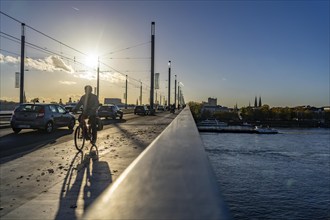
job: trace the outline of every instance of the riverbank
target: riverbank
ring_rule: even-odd
[[[330,121],[309,120],[308,120],[267,120],[263,121],[247,121],[246,123],[250,124],[254,126],[259,126],[261,125],[265,127],[287,128],[330,128]],[[239,122],[229,121],[228,124],[233,126],[238,125],[242,125],[242,122]]]

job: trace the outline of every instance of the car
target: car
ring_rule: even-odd
[[[67,127],[72,130],[75,125],[76,121],[75,117],[65,109],[65,108],[58,104],[33,103],[24,103],[15,108],[11,118],[10,123],[12,129],[15,133],[19,133],[23,129],[36,129],[46,131],[44,132],[50,133],[57,127]]]
[[[77,103],[74,103],[66,105],[64,107],[68,112],[72,112],[72,111],[75,107]],[[77,112],[77,113],[81,113],[83,108],[82,105]]]
[[[67,111],[72,112],[72,109],[77,105],[75,104],[67,104],[69,105],[65,105],[64,107]]]
[[[116,119],[118,116],[121,120],[123,117],[123,111],[120,110],[118,106],[110,104],[106,104],[108,105],[103,105],[99,107],[97,113],[98,113],[98,117],[105,117],[107,119],[109,118]]]
[[[143,105],[137,105],[139,106],[135,106],[134,110],[134,114],[139,114],[148,115],[149,113],[149,108],[148,110],[147,106]]]
[[[157,107],[157,111],[165,111],[165,107],[162,105],[158,105]]]

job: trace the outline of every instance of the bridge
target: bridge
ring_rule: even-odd
[[[229,214],[224,201],[220,193],[214,174],[207,157],[197,129],[191,114],[190,110],[187,106],[172,122],[139,156],[112,185],[108,187],[90,207],[83,219],[230,219]]]
[[[125,123],[116,123],[107,125],[106,129],[100,132],[99,160],[93,161],[85,156],[79,160],[72,143],[72,134],[60,138],[56,136],[69,133],[66,128],[53,133],[56,139],[47,145],[41,146],[29,153],[8,161],[2,162],[2,172],[1,199],[6,202],[1,205],[1,219],[75,219],[79,218],[88,219],[231,219],[230,214],[222,197],[218,185],[188,106],[176,116],[168,113],[159,113],[155,116],[140,117],[128,114]],[[143,130],[133,130],[140,126],[148,134],[153,133],[152,128],[163,126],[163,131],[152,138],[143,152],[135,159],[128,160],[128,152],[115,141],[121,138],[125,142],[133,135],[132,143],[127,143],[129,148],[139,152],[142,139],[137,140],[134,134]],[[38,138],[40,134],[31,132],[31,137]],[[15,138],[24,138],[30,133],[24,133]],[[116,143],[116,147],[110,147],[112,143]],[[49,138],[49,134],[40,136]],[[70,167],[64,164],[70,163]],[[126,165],[122,164],[126,160]]]

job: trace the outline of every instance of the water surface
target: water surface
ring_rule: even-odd
[[[220,188],[227,202],[234,219],[330,219],[330,129],[281,129],[279,134],[271,135],[216,133],[200,133],[206,150],[217,177]]]

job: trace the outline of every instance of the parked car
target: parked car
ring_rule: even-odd
[[[149,113],[149,108],[148,110],[147,106],[143,105],[137,105],[139,106],[135,106],[134,110],[134,114],[139,114],[148,115]]]
[[[165,111],[165,107],[162,105],[158,105],[157,107],[157,111]]]
[[[74,115],[70,114],[63,106],[56,104],[26,103],[18,106],[14,111],[10,121],[11,127],[15,133],[19,133],[23,129],[37,129],[47,131],[45,132],[50,133],[57,127],[63,127],[67,126],[70,130],[74,128],[76,120]]]
[[[118,116],[121,120],[123,117],[123,111],[120,110],[118,106],[109,104],[111,105],[103,105],[98,108],[98,117],[105,117],[107,119],[109,118],[116,119]]]

